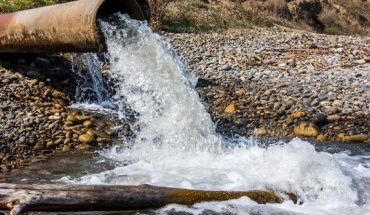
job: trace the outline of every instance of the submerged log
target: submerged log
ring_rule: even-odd
[[[279,194],[273,191],[262,191],[258,190],[239,192],[217,191],[206,191],[159,187],[147,185],[133,186],[99,185],[60,185],[56,184],[40,185],[30,185],[0,184],[0,210],[11,210],[11,215],[17,215],[29,211],[59,212],[76,211],[117,211],[128,210],[151,209],[159,208],[172,203],[187,205],[208,201],[220,201],[239,198],[245,196],[260,204],[273,203],[280,203],[287,199],[297,202],[297,196],[292,193],[283,193]]]

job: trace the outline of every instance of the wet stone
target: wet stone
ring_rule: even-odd
[[[255,136],[258,137],[262,137],[267,135],[268,133],[267,129],[265,128],[258,128],[255,132]]]
[[[27,76],[35,78],[39,77],[41,75],[40,72],[36,71],[28,71],[26,74]]]
[[[93,138],[94,137],[88,134],[83,134],[85,135],[80,135],[78,138],[78,139],[81,143],[85,143],[87,144],[92,143],[96,140]]]
[[[313,123],[318,126],[321,126],[326,124],[327,123],[327,119],[325,115],[321,113],[318,113],[314,115],[313,118]]]
[[[311,123],[307,122],[304,122],[294,127],[294,133],[299,136],[310,137],[317,137],[319,135],[319,131],[315,125]]]

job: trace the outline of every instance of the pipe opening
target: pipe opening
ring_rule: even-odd
[[[146,0],[127,0],[123,1],[115,0],[105,0],[98,10],[97,14],[98,18],[100,16],[105,16],[118,12],[124,13],[129,15],[131,18],[139,20],[149,20],[150,15],[149,12],[149,6]]]
[[[124,14],[128,14],[131,18],[139,20],[145,20],[149,21],[150,15],[149,5],[147,1],[148,0],[127,0],[123,1],[113,0],[105,0],[101,6],[99,8],[97,12],[97,18],[101,17],[108,16],[117,12],[120,12]],[[101,29],[97,29],[98,38],[99,44],[99,51],[107,51],[107,48],[103,34],[100,30]]]

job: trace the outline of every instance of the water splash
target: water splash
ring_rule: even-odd
[[[72,55],[72,70],[77,78],[76,77],[77,83],[76,92],[75,97],[77,102],[82,104],[84,103],[93,104],[97,104],[107,108],[112,108],[115,106],[108,100],[110,100],[108,91],[103,84],[103,80],[100,69],[100,61],[97,54],[91,53],[86,53],[82,54],[78,54]]]
[[[136,133],[137,137],[133,147],[140,147],[145,144],[155,147],[169,147],[180,148],[184,150],[220,150],[221,138],[216,134],[214,125],[199,99],[197,92],[193,90],[197,79],[188,72],[182,60],[177,56],[169,42],[164,40],[158,35],[151,32],[146,23],[130,19],[126,16],[117,15],[100,22],[101,28],[105,36],[109,55],[106,59],[110,59],[110,76],[115,82],[114,87],[115,93],[112,97],[114,102],[123,113],[128,107],[138,114],[138,129]]]
[[[304,205],[297,205],[290,201],[279,204],[257,205],[246,198],[221,202],[201,203],[190,207],[175,205],[170,205],[158,211],[157,214],[166,214],[174,211],[183,211],[195,214],[206,213],[210,210],[222,214],[349,214],[370,214],[369,192],[367,188],[370,184],[370,156],[351,156],[347,153],[335,154],[317,152],[312,144],[296,139],[286,143],[281,142],[265,147],[248,139],[234,140],[234,147],[221,147],[228,144],[215,131],[215,127],[193,88],[197,79],[187,71],[181,59],[176,55],[168,41],[164,41],[159,35],[153,34],[146,24],[118,14],[99,23],[107,39],[108,51],[106,58],[110,60],[110,78],[115,81],[113,85],[114,91],[110,98],[123,118],[128,107],[137,115],[136,139],[125,147],[115,147],[102,153],[104,156],[119,163],[115,169],[97,174],[92,174],[76,179],[65,177],[61,181],[70,183],[135,185],[144,183],[161,186],[211,190],[235,190],[268,189],[281,190],[297,193],[304,201]]]

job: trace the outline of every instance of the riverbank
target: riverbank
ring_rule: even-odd
[[[255,135],[259,137],[288,137],[301,136],[322,141],[353,142],[369,142],[370,124],[370,38],[365,37],[332,36],[326,35],[292,31],[276,28],[271,29],[254,29],[228,35],[210,34],[197,35],[193,34],[168,34],[172,43],[179,54],[184,56],[191,72],[199,76],[201,80],[198,86],[202,99],[209,105],[209,111],[216,120],[219,132],[228,135]]]
[[[71,104],[76,102],[75,93],[77,82],[75,74],[71,70],[71,60],[70,55],[4,55],[0,56],[1,61],[0,72],[1,79],[0,84],[0,166],[2,171],[9,171],[31,163],[43,162],[56,152],[66,152],[102,148],[115,139],[122,132],[128,135],[129,131],[122,127],[114,127],[118,122],[114,116],[100,114],[69,108]]]
[[[279,29],[255,29],[228,35],[210,34],[168,34],[177,52],[184,57],[190,71],[200,77],[197,88],[203,101],[208,104],[210,113],[217,125],[218,132],[228,136],[240,135],[245,136],[255,135],[259,138],[291,138],[295,136],[303,136],[315,140],[324,141],[369,143],[370,113],[370,39],[365,37],[330,36],[299,32],[290,32]],[[102,148],[120,135],[130,135],[128,122],[118,123],[115,116],[104,115],[68,108],[75,100],[76,79],[71,70],[70,57],[66,55],[16,55],[12,56],[2,55],[0,59],[2,63],[0,69],[0,119],[1,167],[2,171],[9,171],[20,166],[44,161],[57,152],[66,152]]]

